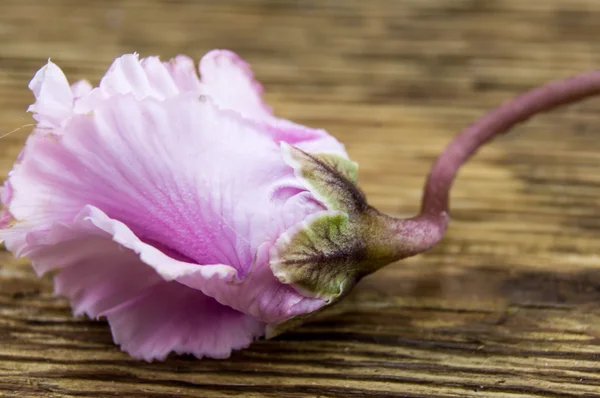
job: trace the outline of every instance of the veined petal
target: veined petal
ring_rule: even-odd
[[[214,358],[227,358],[232,350],[246,348],[258,336],[264,334],[265,325],[249,316],[220,304],[212,298],[208,297],[201,292],[181,285],[176,282],[164,282],[151,288],[143,295],[107,312],[107,316],[115,342],[135,358],[150,361],[154,359],[163,360],[171,351],[181,354],[192,354],[199,358],[206,356]]]
[[[160,101],[150,98],[140,101],[129,95],[114,97],[100,105],[91,116],[74,114],[61,138],[33,135],[28,141],[22,163],[12,172],[10,180],[15,194],[7,208],[17,221],[16,228],[3,232],[7,245],[18,253],[27,253],[27,242],[20,228],[43,231],[56,223],[71,224],[82,209],[88,207],[95,225],[110,234],[114,240],[136,252],[165,279],[174,279],[204,292],[222,303],[250,314],[266,322],[284,319],[306,308],[317,308],[323,304],[321,300],[306,299],[287,286],[281,286],[268,267],[268,250],[280,234],[322,207],[305,189],[300,188],[292,169],[284,163],[280,147],[260,126],[214,107],[211,102],[183,96]],[[230,270],[213,280],[210,264],[225,264]]]
[[[181,93],[191,93],[195,95],[200,95],[200,83],[192,61],[188,57],[179,56],[168,62],[161,62],[157,56],[144,58],[140,60],[137,54],[128,54],[120,57],[115,60],[101,81],[99,87],[106,97],[117,94],[133,94],[138,100],[150,97],[157,99],[164,99],[173,97]]]
[[[194,61],[188,57],[183,55],[179,55],[165,63],[164,64],[168,70],[175,84],[181,93],[190,92],[199,96],[201,91],[201,87]]]
[[[138,99],[143,99],[149,97],[153,97],[159,99],[164,99],[167,94],[156,88],[156,79],[160,83],[161,77],[155,73],[155,78],[151,80],[141,62],[137,54],[126,54],[116,59],[113,63],[104,77],[100,81],[99,88],[108,96],[120,94],[132,94]],[[152,80],[155,80],[155,85],[152,84]]]
[[[249,65],[233,52],[226,50],[213,50],[206,54],[200,62],[202,93],[212,98],[216,105],[224,109],[230,109],[240,113],[243,117],[261,122],[266,126],[276,142],[285,142],[308,152],[322,152],[338,154],[347,158],[347,154],[343,145],[324,130],[311,128],[297,124],[285,119],[275,117],[271,108],[263,102],[263,86],[254,79],[254,75]]]
[[[63,269],[89,261],[98,252],[105,252],[100,249],[105,249],[108,257],[112,256],[112,251],[117,250],[116,257],[120,253],[127,253],[118,260],[132,262],[134,258],[147,269],[152,271],[155,276],[154,281],[169,281],[189,275],[196,274],[207,280],[214,278],[231,281],[235,278],[236,270],[230,266],[219,264],[210,265],[206,264],[201,266],[169,257],[153,246],[143,242],[124,224],[116,220],[111,219],[99,209],[88,205],[69,223],[55,223],[43,229],[35,229],[31,228],[22,232],[26,245],[20,255],[31,258],[33,266],[37,273],[41,275],[52,270]],[[0,231],[0,238],[11,240],[10,232]],[[100,268],[94,277],[98,277],[103,272]],[[104,271],[110,271],[111,265],[106,265]],[[21,226],[17,228],[23,230],[27,227]]]
[[[251,315],[262,322],[278,322],[294,316],[314,311],[324,305],[323,300],[304,297],[290,286],[281,284],[273,275],[268,265],[270,244],[263,244],[259,249],[253,269],[243,280],[236,279],[236,270],[224,264],[204,265],[192,264],[172,258],[152,246],[141,241],[121,222],[110,219],[100,210],[91,206],[87,206],[69,225],[57,223],[46,229],[22,232],[17,238],[25,242],[20,255],[29,257],[36,271],[40,275],[53,270],[59,270],[55,283],[57,292],[70,298],[76,314],[86,313],[91,318],[101,316],[112,307],[135,297],[146,289],[164,281],[177,281],[216,299],[220,303]],[[9,230],[0,231],[0,239],[5,238],[10,245],[14,245],[12,235],[16,232]]]
[[[297,291],[293,286],[282,284],[274,275],[269,266],[269,251],[272,245],[267,243],[259,249],[254,266],[246,277],[238,283],[221,283],[221,280],[209,280],[198,273],[185,275],[177,279],[181,283],[202,291],[208,295],[215,298],[221,303],[245,312],[266,323],[273,323],[280,322],[295,316],[315,311],[325,305],[325,301],[319,298],[307,297]]]
[[[166,98],[172,97],[180,93],[179,87],[175,83],[174,79],[166,65],[160,61],[158,57],[154,56],[152,57],[144,58],[140,63],[142,67],[150,85],[154,91],[159,93]]]
[[[255,79],[252,71],[249,65],[233,52],[226,50],[211,50],[201,59],[199,68],[201,77],[202,93],[209,96],[220,108],[235,110],[248,119],[263,120],[272,115],[272,110],[268,105],[264,104],[262,98],[263,88]]]
[[[149,98],[140,102],[129,96],[120,96],[104,103],[92,116],[75,115],[66,127],[66,134],[58,140],[45,136],[32,136],[28,141],[23,161],[12,173],[10,181],[15,193],[8,209],[17,220],[34,220],[39,223],[54,222],[69,222],[86,205],[92,205],[104,211],[109,217],[123,222],[144,241],[162,245],[161,249],[174,251],[198,264],[229,263],[244,274],[248,269],[259,245],[274,238],[280,228],[272,214],[278,210],[268,194],[294,173],[283,161],[280,150],[270,138],[252,125],[228,116],[207,102],[202,103],[193,98],[180,97],[159,102]]]
[[[29,235],[28,256],[39,275],[51,270],[59,270],[55,278],[55,293],[69,298],[75,315],[85,314],[92,318],[98,318],[106,311],[132,299],[143,293],[147,288],[163,282],[163,278],[150,267],[142,262],[137,254],[113,241],[109,235],[100,230],[96,230],[81,218],[78,223],[68,226],[56,224],[50,231],[40,231]]]
[[[158,57],[149,57],[140,60],[138,54],[125,54],[115,60],[101,80],[99,86],[87,92],[76,101],[74,111],[81,114],[90,112],[112,96],[130,94],[139,100],[147,98],[162,100],[176,96],[182,93],[187,93],[193,96],[200,96],[200,82],[193,61],[188,57],[181,55],[167,62],[161,62]]]
[[[220,358],[228,356],[232,350],[248,346],[254,338],[264,333],[264,324],[219,303],[201,292],[167,279],[173,279],[175,272],[181,275],[197,273],[208,279],[213,275],[236,271],[226,266],[203,266],[182,263],[163,255],[156,255],[155,249],[130,236],[128,241],[120,232],[112,234],[96,225],[120,224],[113,220],[108,220],[100,210],[88,207],[69,225],[55,224],[49,230],[29,232],[27,236],[28,245],[26,255],[31,259],[36,271],[41,274],[51,270],[58,270],[55,280],[55,291],[59,294],[68,297],[76,315],[85,314],[93,318],[104,316],[108,318],[115,341],[134,357],[148,360],[163,359],[171,352],[192,354],[198,357],[206,356]]]
[[[348,155],[343,144],[329,134],[325,130],[319,129],[314,129],[294,123],[285,119],[277,118],[273,117],[264,121],[270,129],[276,142],[289,144],[310,153],[325,153],[339,155],[348,158]]]

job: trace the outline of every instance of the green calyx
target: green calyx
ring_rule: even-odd
[[[270,265],[275,275],[282,283],[290,284],[304,295],[321,298],[328,303],[336,301],[349,291],[362,277],[399,258],[395,242],[391,238],[394,226],[390,218],[381,214],[367,204],[365,196],[357,185],[357,164],[341,156],[333,154],[309,154],[297,148],[284,144],[285,161],[294,168],[297,176],[318,200],[324,203],[329,210],[309,216],[304,222],[282,236],[277,242]]]

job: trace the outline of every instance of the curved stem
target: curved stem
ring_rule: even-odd
[[[496,136],[506,132],[519,123],[525,121],[535,115],[600,93],[600,71],[593,71],[533,89],[492,110],[460,133],[438,158],[431,170],[425,184],[421,213],[414,218],[402,221],[399,231],[403,238],[409,240],[402,246],[410,248],[407,256],[423,252],[437,244],[444,235],[448,222],[449,195],[452,184],[460,167],[484,144]]]

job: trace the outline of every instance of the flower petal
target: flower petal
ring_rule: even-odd
[[[24,248],[18,255],[31,258],[35,271],[41,275],[52,270],[65,268],[93,257],[94,253],[102,252],[106,240],[116,242],[120,253],[125,248],[140,256],[134,256],[146,264],[146,268],[151,269],[164,280],[168,281],[191,274],[198,274],[208,280],[215,278],[231,281],[237,272],[232,267],[220,264],[199,266],[169,257],[154,247],[141,241],[133,234],[129,228],[119,221],[108,218],[100,209],[87,205],[70,224],[56,222],[49,227],[35,229],[22,226],[13,229],[22,234],[24,238],[18,237],[25,241]],[[1,230],[0,237],[10,242],[16,232],[9,230]]]
[[[158,59],[155,55],[154,57],[149,57],[140,61],[149,82],[154,91],[159,93],[166,98],[168,98],[177,95],[180,91],[178,86],[176,85],[170,72],[166,65]]]
[[[294,286],[282,284],[273,274],[269,266],[269,250],[272,244],[265,244],[259,250],[254,266],[245,279],[236,283],[224,283],[220,280],[209,280],[199,273],[191,273],[178,278],[177,280],[186,285],[202,291],[208,295],[215,298],[221,303],[249,314],[266,323],[273,323],[282,321],[298,315],[312,312],[325,305],[325,301],[319,298],[306,297],[295,290]]]
[[[219,358],[227,357],[233,349],[245,348],[258,336],[264,333],[264,324],[219,303],[200,292],[176,282],[167,282],[163,278],[176,270],[185,273],[184,266],[162,255],[162,276],[142,261],[151,247],[140,242],[141,256],[112,240],[110,234],[95,225],[107,222],[106,217],[97,209],[87,207],[72,225],[55,224],[50,230],[30,232],[27,237],[28,245],[27,254],[31,259],[36,270],[41,274],[51,270],[58,270],[55,280],[55,292],[69,298],[75,314],[79,315],[84,313],[93,318],[107,316],[115,341],[134,357],[148,360],[165,358],[168,352],[189,353],[198,357],[207,356]],[[197,271],[205,276],[210,267],[190,264],[188,270]],[[122,237],[112,236],[116,240]]]
[[[175,96],[182,92],[192,92],[199,96],[199,81],[193,66],[189,68],[187,57],[180,57],[168,63],[161,62],[158,57],[150,57],[140,60],[138,54],[126,54],[116,59],[101,80],[98,88],[93,89],[81,97],[75,104],[75,112],[82,114],[90,112],[97,107],[104,101],[115,95],[133,94],[136,99],[153,98],[161,100]],[[196,80],[196,85],[192,84]]]
[[[310,153],[323,153],[332,154],[348,158],[344,145],[324,130],[320,129],[314,129],[294,123],[285,119],[277,118],[270,118],[265,121],[273,135],[274,139],[279,143],[286,143]]]
[[[79,98],[80,98],[89,94],[93,88],[91,84],[88,81],[84,80],[80,80],[71,85],[71,89],[73,96],[76,102]]]
[[[263,90],[261,84],[254,79],[254,75],[249,65],[233,52],[226,50],[213,50],[206,54],[200,62],[202,93],[210,97],[219,107],[236,111],[246,118],[262,122],[267,126],[276,142],[286,142],[308,152],[324,152],[337,154],[347,157],[344,147],[340,142],[323,130],[305,127],[284,119],[274,117],[272,109],[264,103],[262,98]]]
[[[106,311],[132,299],[143,293],[145,289],[164,281],[151,267],[142,262],[135,252],[125,249],[113,241],[109,235],[90,227],[89,222],[81,220],[73,226],[56,225],[49,231],[33,233],[29,235],[28,255],[36,271],[41,274],[54,269],[60,269],[55,278],[55,293],[69,298],[75,315],[87,314],[90,318],[97,318]]]
[[[249,65],[233,52],[226,50],[211,50],[201,59],[199,68],[201,77],[202,93],[210,97],[220,108],[235,110],[248,119],[262,120],[272,115],[272,109],[262,102],[263,87],[254,78],[253,73]]]
[[[200,83],[193,62],[188,57],[179,56],[168,62],[161,62],[157,56],[144,58],[140,60],[137,54],[127,54],[116,59],[102,79],[99,86],[105,97],[109,97],[118,94],[133,94],[138,100],[150,97],[160,100],[173,97],[181,93],[191,92],[195,95],[200,95]]]
[[[209,103],[202,103],[192,98],[178,98],[158,103],[151,99],[140,102],[128,95],[107,100],[91,117],[75,115],[60,140],[40,135],[29,137],[22,165],[14,170],[10,180],[15,192],[8,211],[18,220],[25,220],[69,222],[87,204],[100,208],[111,218],[122,221],[145,242],[157,242],[199,264],[223,263],[230,264],[243,273],[249,268],[258,246],[265,241],[274,239],[279,231],[273,215],[278,211],[269,196],[269,192],[294,174],[283,162],[280,151],[271,139],[253,126],[225,115]]]
[[[159,87],[169,86],[163,81],[167,76],[161,75],[155,71],[152,80],[140,61],[138,54],[126,54],[116,59],[100,82],[99,87],[103,92],[107,96],[122,94],[132,94],[138,99],[143,99],[149,97],[163,99],[167,96],[167,92],[163,92]],[[151,60],[150,65],[154,64]]]
[[[212,281],[213,278],[229,281],[233,281],[238,272],[231,266],[219,264],[202,264],[202,266],[173,258],[164,253],[152,245],[142,242],[126,225],[119,221],[111,219],[99,209],[88,205],[76,219],[75,223],[81,222],[82,219],[89,221],[96,227],[103,231],[116,242],[138,254],[140,258],[145,264],[149,265],[165,280],[172,280],[190,275],[197,275],[208,281]]]
[[[145,295],[107,312],[107,317],[116,343],[121,345],[122,349],[134,357],[150,361],[154,359],[164,360],[172,350],[178,354],[192,354],[199,358],[206,356],[214,358],[227,358],[232,350],[246,348],[258,336],[264,334],[265,325],[242,313],[220,304],[201,292],[187,287],[175,282],[165,282],[147,290]]]
[[[50,61],[48,61],[47,65],[39,70],[29,84],[29,87],[35,95],[36,102],[27,109],[34,113],[34,117],[38,123],[38,128],[56,128],[60,127],[63,121],[71,115],[73,104],[73,94],[66,78],[64,74],[60,68]]]
[[[201,85],[196,70],[195,62],[189,57],[183,55],[179,55],[164,64],[166,68],[167,68],[180,92],[192,92],[199,96],[201,91]]]
[[[22,163],[11,173],[10,181],[14,194],[8,209],[18,223],[13,230],[3,232],[7,245],[20,254],[27,253],[27,241],[19,228],[44,231],[56,223],[71,224],[81,210],[87,206],[95,225],[110,234],[114,240],[136,252],[165,279],[175,279],[202,291],[223,303],[267,321],[284,319],[304,309],[323,305],[321,300],[306,299],[287,286],[281,286],[268,267],[268,249],[281,233],[310,214],[323,208],[305,189],[299,188],[292,169],[284,163],[280,148],[260,126],[218,109],[209,102],[183,96],[159,102],[151,98],[140,101],[128,95],[111,98],[99,106],[91,116],[73,115],[60,139],[34,134],[28,141]],[[234,277],[241,283],[229,283]],[[264,246],[264,256],[259,253]]]

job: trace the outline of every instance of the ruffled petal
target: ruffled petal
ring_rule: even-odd
[[[262,101],[263,88],[255,79],[252,71],[249,65],[233,52],[226,50],[211,50],[201,59],[199,68],[201,77],[202,93],[210,97],[220,107],[237,111],[246,118],[262,120],[272,115],[272,109]]]
[[[197,98],[183,96],[161,101],[150,98],[140,101],[128,94],[104,101],[91,115],[74,115],[60,138],[33,134],[28,141],[22,163],[11,173],[10,182],[15,194],[8,207],[18,224],[3,234],[9,248],[19,254],[26,253],[28,242],[22,229],[30,231],[45,231],[55,223],[70,224],[85,206],[102,212],[93,215],[94,224],[111,235],[114,240],[136,252],[165,279],[174,279],[200,290],[223,303],[267,322],[284,319],[301,311],[305,304],[311,308],[321,306],[324,302],[304,298],[292,289],[279,283],[268,267],[268,255],[260,255],[262,247],[265,254],[281,233],[310,214],[323,209],[298,182],[291,168],[284,163],[279,146],[261,126],[214,107],[210,101],[201,102]],[[213,272],[210,264],[218,264],[220,268]]]
[[[27,109],[34,113],[34,117],[38,124],[37,128],[59,128],[65,119],[69,117],[72,111],[73,105],[73,94],[66,78],[64,74],[60,68],[50,61],[48,61],[47,65],[39,70],[31,81],[29,87],[37,101]]]
[[[54,270],[59,270],[55,278],[55,293],[69,298],[75,316],[85,314],[92,318],[100,317],[106,311],[132,299],[143,293],[148,288],[164,281],[152,268],[142,262],[136,253],[126,249],[112,240],[110,235],[97,228],[85,216],[80,218],[71,226],[56,224],[49,230],[30,232],[27,237],[28,243],[26,254],[31,260],[34,268],[39,275]]]
[[[243,273],[248,269],[259,245],[275,238],[279,231],[274,215],[278,210],[268,194],[294,174],[282,160],[280,150],[269,138],[254,126],[226,116],[208,102],[202,103],[192,98],[178,98],[161,102],[150,99],[141,102],[128,95],[107,100],[92,116],[75,115],[60,139],[39,135],[30,136],[22,164],[12,172],[10,179],[15,193],[8,209],[16,219],[39,222],[69,222],[87,203],[107,212],[109,217],[122,221],[144,241],[160,244],[199,264],[222,263],[230,264]]]
[[[90,222],[96,227],[103,231],[116,242],[138,254],[141,260],[146,264],[150,266],[165,280],[173,280],[187,276],[197,276],[211,282],[215,279],[232,282],[237,274],[236,269],[228,265],[216,264],[202,264],[202,266],[171,257],[154,246],[140,240],[124,223],[110,218],[100,210],[92,206],[87,205],[76,219],[76,223],[82,220],[86,220]],[[175,252],[171,254],[179,254]]]
[[[155,57],[149,57],[144,59],[140,62],[148,81],[154,92],[158,92],[165,98],[170,98],[180,93],[179,87],[176,85],[172,75],[167,67],[158,57],[154,56]]]
[[[320,129],[313,129],[296,124],[288,120],[274,117],[272,109],[264,103],[262,98],[263,92],[262,85],[254,79],[254,75],[249,65],[233,52],[226,50],[213,50],[206,54],[200,62],[200,69],[202,89],[202,94],[209,96],[219,107],[236,111],[246,118],[259,121],[265,125],[277,143],[282,141],[313,153],[334,153],[347,157],[344,146],[325,131]]]
[[[206,95],[221,108],[236,111],[245,118],[261,122],[277,142],[285,142],[312,153],[326,152],[339,154],[347,157],[344,146],[324,130],[308,128],[284,119],[274,117],[272,109],[262,101],[263,87],[255,79],[250,66],[233,52],[226,50],[212,50],[202,58],[199,68],[203,79],[200,81],[195,70],[193,61],[188,57],[181,55],[167,62],[162,62],[156,57],[149,57],[140,60],[138,54],[126,54],[115,60],[101,81],[98,88],[92,89],[88,82],[84,81],[77,82],[68,89],[68,83],[62,71],[51,62],[39,71],[29,85],[38,100],[30,108],[39,124],[37,128],[57,128],[73,112],[80,114],[89,113],[112,96],[117,95],[131,94],[137,99],[151,98],[162,100],[184,93],[194,96]]]
[[[143,242],[123,223],[109,218],[101,211],[88,205],[76,220],[86,220],[112,237],[114,241],[138,254],[143,262],[151,267],[165,280],[175,280],[185,285],[200,291],[215,299],[220,303],[248,314],[266,323],[277,322],[299,315],[314,311],[324,305],[326,301],[316,298],[309,298],[298,293],[291,285],[282,285],[269,268],[270,250],[273,244],[269,241],[264,242],[258,249],[251,267],[245,275],[230,266],[223,264],[195,264],[173,258],[153,246]],[[283,208],[291,211],[281,224],[282,230],[286,229],[302,220],[322,207],[304,192],[289,198]],[[169,253],[174,256],[179,253]]]
[[[72,96],[73,95],[75,101],[79,100],[78,99],[87,95],[91,92],[93,88],[92,86],[88,81],[84,80],[80,80],[71,85]]]
[[[143,242],[123,223],[110,218],[99,209],[88,205],[69,223],[56,222],[46,227],[32,227],[23,223],[13,228],[0,230],[0,237],[17,256],[30,258],[34,268],[39,275],[55,270],[60,270],[57,280],[57,291],[74,300],[76,313],[85,313],[92,317],[102,315],[103,311],[112,307],[95,303],[94,297],[122,302],[134,296],[137,291],[163,281],[171,281],[187,277],[204,280],[207,284],[232,283],[238,272],[231,266],[219,264],[206,264],[200,265],[183,261],[170,257],[155,247]],[[103,292],[113,289],[110,294],[95,294],[98,289]],[[19,246],[19,250],[15,250],[15,241]]]
[[[75,113],[84,114],[90,112],[112,96],[130,94],[139,100],[147,98],[162,100],[173,97],[182,93],[188,93],[194,96],[200,96],[200,82],[193,62],[189,57],[179,56],[167,62],[161,62],[158,57],[149,57],[140,60],[138,54],[126,54],[116,59],[100,82],[99,87],[88,91],[76,101],[74,109]]]
[[[200,290],[222,303],[245,312],[267,323],[279,322],[289,318],[314,311],[325,305],[325,301],[317,298],[310,298],[298,293],[291,285],[284,285],[275,277],[269,265],[272,243],[268,242],[259,247],[252,269],[243,280],[233,283],[223,283],[219,280],[209,280],[198,273],[190,274],[177,278],[179,282]],[[281,224],[284,231],[304,220],[308,214],[319,212],[322,207],[306,191],[290,196],[282,206],[284,217]]]
[[[140,60],[137,54],[127,54],[116,59],[98,86],[104,97],[120,94],[133,94],[136,99],[152,98],[162,100],[173,97],[181,93],[189,93],[200,96],[200,83],[192,61],[188,57],[179,56],[168,62],[161,62],[158,57],[148,57]]]
[[[100,82],[99,87],[103,93],[107,96],[122,94],[133,94],[136,99],[143,99],[149,97],[160,99],[167,97],[168,93],[161,91],[160,87],[168,87],[169,85],[164,82],[165,77],[168,77],[154,71],[153,79],[148,75],[137,54],[126,54],[116,59]],[[150,65],[155,64],[151,60]]]
[[[165,282],[151,288],[143,295],[107,312],[107,316],[115,342],[124,350],[135,358],[150,361],[154,359],[163,360],[171,351],[180,354],[191,354],[199,358],[206,356],[214,358],[227,358],[233,350],[245,348],[258,336],[264,334],[265,325],[242,313],[220,304],[201,292],[173,282]]]
[[[58,270],[55,280],[55,291],[59,294],[68,297],[76,315],[85,314],[93,318],[104,316],[108,318],[115,342],[134,357],[148,360],[163,359],[171,352],[192,354],[198,357],[206,356],[220,358],[229,356],[231,350],[247,347],[256,337],[264,333],[264,324],[242,313],[220,304],[203,293],[176,282],[165,282],[177,272],[181,275],[195,271],[210,280],[209,267],[192,264],[182,264],[161,254],[156,255],[153,248],[140,242],[126,241],[126,245],[119,244],[123,234],[118,232],[113,235],[97,226],[117,221],[110,220],[98,209],[87,207],[71,225],[55,224],[48,230],[27,233],[28,246],[25,254],[31,259],[34,267],[39,274],[54,270]],[[139,250],[139,255],[127,247],[134,246]],[[150,267],[141,260],[152,262],[155,268]]]
[[[306,152],[313,153],[326,153],[339,155],[348,158],[344,145],[324,130],[320,129],[314,129],[294,123],[288,120],[279,118],[271,118],[264,121],[273,135],[274,140],[278,143],[283,142],[301,149]]]
[[[164,64],[167,68],[180,92],[187,92],[194,93],[199,96],[201,91],[201,85],[196,70],[196,65],[192,59],[183,55],[179,55]]]

